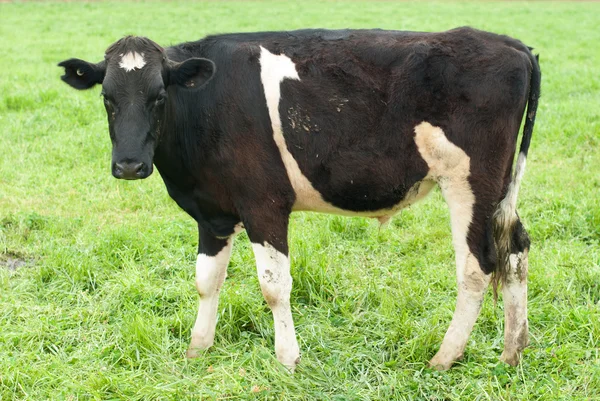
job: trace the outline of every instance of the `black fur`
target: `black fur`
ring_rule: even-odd
[[[490,219],[505,191],[519,128],[527,102],[534,111],[539,93],[539,68],[529,49],[516,39],[467,28],[460,28],[446,32],[434,33],[370,30],[311,30],[217,35],[163,49],[146,38],[127,37],[107,49],[103,87],[108,103],[109,128],[113,139],[113,160],[154,162],[174,200],[199,223],[200,231],[215,238],[230,235],[237,223],[243,222],[253,242],[268,242],[287,255],[287,225],[296,197],[289,180],[273,135],[260,75],[260,45],[274,54],[286,54],[295,64],[300,80],[283,80],[279,110],[286,144],[301,170],[326,201],[347,211],[372,211],[391,207],[401,201],[411,187],[427,175],[428,166],[416,150],[413,128],[424,120],[443,129],[448,139],[467,153],[471,163],[470,183],[476,201],[467,244],[487,274],[494,270],[497,260]],[[140,71],[125,73],[117,67],[117,54],[132,50],[144,53],[149,65]],[[95,75],[85,82],[62,78],[77,89],[101,82],[99,70],[91,68]],[[528,149],[534,115],[527,118],[522,150]],[[71,78],[76,67],[71,60],[61,63]],[[123,99],[133,99],[134,107],[126,107]]]
[[[79,59],[71,58],[73,59],[65,60],[57,65],[65,68],[65,74],[61,78],[63,81],[77,89],[87,89],[93,87],[94,85],[102,83],[105,73],[105,62],[101,62],[97,64],[93,64]]]

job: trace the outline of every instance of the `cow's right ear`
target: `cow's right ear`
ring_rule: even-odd
[[[102,82],[104,78],[106,69],[106,61],[101,61],[100,63],[94,64],[78,59],[73,58],[62,62],[57,65],[65,68],[65,74],[61,76],[62,80],[71,86],[77,89],[88,89]]]
[[[179,63],[170,62],[169,80],[169,84],[175,84],[185,88],[201,88],[213,77],[216,69],[214,62],[208,59],[202,58],[191,58]]]

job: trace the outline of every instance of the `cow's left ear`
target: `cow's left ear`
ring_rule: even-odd
[[[73,58],[59,63],[58,66],[65,68],[65,74],[61,78],[64,82],[77,89],[88,89],[94,86],[94,85],[102,83],[106,70],[106,62],[102,61],[96,64],[90,63],[83,60]]]
[[[216,68],[215,64],[210,60],[202,58],[191,58],[179,63],[172,64],[169,73],[169,84],[175,84],[187,88],[199,88],[206,84],[214,75]]]

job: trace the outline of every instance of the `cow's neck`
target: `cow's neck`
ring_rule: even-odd
[[[182,123],[187,119],[186,110],[177,110],[177,92],[171,90],[169,96],[172,100],[165,106],[165,112],[161,119],[158,143],[155,152],[154,163],[161,173],[169,175],[173,180],[185,182],[197,176],[203,171],[205,156],[201,150],[206,147],[202,146],[203,138],[202,129],[196,134],[199,136],[189,137],[189,132]]]
[[[212,217],[224,214],[230,215],[235,213],[231,205],[222,199],[225,194],[221,183],[212,171],[214,167],[209,164],[203,149],[208,149],[207,145],[203,145],[203,135],[200,128],[199,137],[184,139],[185,132],[178,132],[177,126],[173,120],[176,113],[166,115],[161,127],[160,136],[154,157],[154,164],[161,175],[166,185],[170,195],[181,207],[199,222],[204,221]]]
[[[193,151],[185,148],[177,136],[176,131],[170,126],[169,121],[166,117],[161,127],[158,144],[155,150],[154,163],[156,167],[164,178],[168,180],[182,189],[196,185],[193,173],[187,161]]]

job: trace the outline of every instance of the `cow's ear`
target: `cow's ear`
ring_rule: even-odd
[[[216,68],[215,64],[210,60],[202,58],[191,58],[179,63],[175,63],[171,64],[169,74],[169,84],[175,84],[187,88],[200,88],[206,84],[214,75]]]
[[[71,86],[77,89],[88,89],[102,82],[104,78],[106,69],[106,62],[104,61],[94,64],[78,59],[73,58],[62,62],[57,65],[65,68],[65,74],[61,76],[62,80]]]

